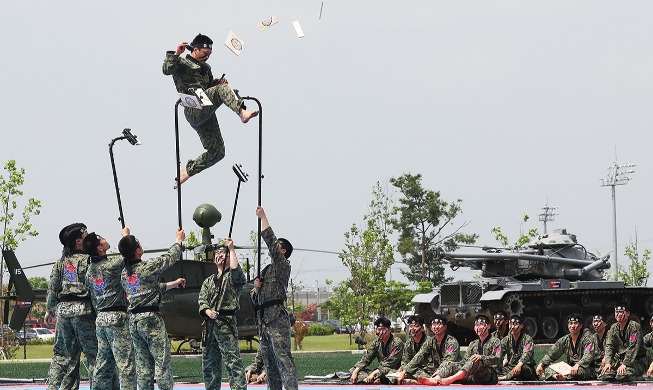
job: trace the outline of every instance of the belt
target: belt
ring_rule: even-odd
[[[218,310],[218,315],[221,316],[231,316],[235,315],[236,311],[237,310]]]
[[[130,314],[136,314],[148,312],[159,312],[160,310],[161,309],[157,306],[147,306],[143,307],[135,308],[129,311]]]
[[[116,311],[123,312],[127,312],[127,307],[125,306],[113,306],[105,308],[98,310],[101,312],[112,312]]]
[[[59,301],[64,302],[71,302],[78,301],[82,302],[86,301],[90,301],[90,298],[88,297],[81,297],[73,295],[68,294],[60,297],[59,296]]]
[[[273,306],[282,304],[286,301],[282,299],[275,299],[262,303],[264,304],[258,305],[254,305],[255,312],[260,311],[261,320],[262,319],[264,315],[264,309]]]

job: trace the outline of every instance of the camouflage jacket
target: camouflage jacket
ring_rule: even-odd
[[[534,356],[534,343],[532,337],[522,331],[518,340],[514,340],[513,335],[509,334],[501,340],[501,359],[507,358],[508,362],[507,367],[514,367],[520,362],[533,368],[535,367]]]
[[[402,359],[400,368],[405,370],[405,367],[413,358],[426,343],[430,337],[424,331],[422,334],[422,338],[419,344],[415,342],[412,337],[408,336],[408,340],[405,342],[404,347]],[[434,371],[433,362],[431,361],[427,361],[427,367],[431,367],[431,371]]]
[[[495,337],[496,338],[500,341],[508,335],[509,335],[509,331],[506,331],[506,333],[502,338],[499,334],[499,332],[497,329],[490,334],[491,337]]]
[[[606,337],[605,348],[605,357],[606,363],[611,364],[619,362],[629,367],[636,359],[646,358],[646,352],[644,347],[642,331],[640,324],[629,319],[622,332],[618,323],[613,324],[609,330]]]
[[[653,331],[648,333],[643,337],[644,348],[653,348]]]
[[[214,80],[210,65],[206,63],[201,63],[189,55],[183,57],[176,55],[174,51],[168,51],[164,60],[162,69],[164,75],[172,75],[178,93],[188,93],[189,88],[195,89],[199,88],[206,89],[214,85]]]
[[[470,359],[472,355],[480,355],[486,366],[497,366],[501,365],[501,341],[497,338],[490,335],[481,346],[481,339],[476,339],[470,343],[466,351],[464,358],[466,360]]]
[[[417,369],[425,367],[430,363],[437,369],[443,361],[461,361],[460,345],[453,336],[447,334],[439,346],[436,337],[430,337],[409,363],[405,365],[405,370],[412,375],[415,375]]]
[[[606,330],[604,334],[602,339],[599,339],[597,332],[590,335],[590,340],[593,346],[594,357],[593,366],[594,368],[601,367],[601,363],[604,357],[605,353],[605,341],[607,337],[608,331]]]
[[[90,259],[90,265],[87,274],[87,284],[95,310],[99,312],[104,309],[117,306],[124,306],[126,311],[127,301],[126,296],[122,287],[121,275],[124,268],[124,263],[122,257],[118,256],[106,257],[92,256]]]
[[[400,366],[403,353],[404,342],[392,334],[387,344],[383,344],[380,338],[375,339],[360,360],[355,364],[354,368],[366,369],[376,358],[379,362],[379,366],[378,368],[380,375],[385,375],[392,370],[397,370]]]
[[[67,314],[74,316],[76,315],[91,314],[93,311],[90,301],[89,290],[86,284],[86,277],[89,265],[89,256],[82,253],[75,253],[71,255],[66,256],[56,262],[51,272],[47,295],[46,310],[54,312],[58,308],[56,315]]]
[[[246,282],[246,279],[241,267],[239,266],[235,269],[230,269],[223,273],[219,290],[215,287],[216,279],[220,281],[220,277],[216,274],[209,276],[202,284],[198,299],[199,307],[199,314],[205,317],[204,310],[209,309],[216,311],[225,310],[239,310],[239,304],[240,294]]]
[[[544,368],[557,361],[561,356],[565,355],[565,362],[571,366],[578,364],[580,368],[589,369],[593,362],[594,358],[594,345],[592,342],[591,335],[586,335],[585,333],[581,333],[577,342],[575,350],[569,333],[559,339],[547,352],[540,362]]]
[[[159,307],[161,304],[162,293],[165,288],[165,284],[159,282],[160,274],[181,258],[180,257],[182,249],[180,245],[176,243],[170,247],[167,253],[160,257],[151,259],[130,261],[131,271],[131,275],[127,275],[127,269],[122,270],[122,286],[126,293],[130,311],[138,308],[149,307]]]
[[[265,267],[261,272],[262,286],[258,292],[253,288],[251,292],[252,301],[258,307],[272,301],[285,301],[290,277],[291,268],[289,260],[278,250],[278,241],[271,227],[269,227],[262,231],[261,235],[267,246],[272,260],[271,264]],[[284,304],[277,304],[263,308],[263,323],[269,323],[277,318],[281,314],[287,315]],[[260,308],[257,315],[260,316]]]

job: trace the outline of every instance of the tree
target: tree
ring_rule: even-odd
[[[452,202],[446,202],[441,197],[440,192],[425,189],[421,182],[422,178],[421,174],[413,175],[409,173],[396,178],[391,178],[389,182],[400,191],[403,197],[399,199],[400,206],[396,210],[399,214],[399,218],[393,220],[393,227],[400,232],[398,244],[398,250],[402,256],[404,263],[409,266],[409,271],[401,271],[410,281],[417,282],[430,280],[435,287],[445,281],[443,264],[435,255],[435,251],[438,246],[444,246],[450,250],[455,249],[460,243],[473,244],[479,236],[475,234],[464,234],[459,232],[467,223],[455,227],[451,227],[454,218],[462,213],[461,204],[463,200],[459,199]],[[453,229],[448,233],[444,234],[447,227]]]
[[[507,236],[503,233],[501,227],[495,227],[490,231],[495,235],[495,239],[501,243],[504,248],[520,248],[524,246],[531,241],[531,240],[539,235],[537,228],[532,228],[525,232],[524,231],[524,225],[530,218],[526,213],[522,218],[523,222],[520,225],[520,235],[513,245],[509,245],[509,240]]]
[[[49,283],[47,279],[43,277],[31,277],[27,279],[33,289],[47,289]]]
[[[345,248],[340,256],[342,262],[350,271],[350,277],[337,286],[325,306],[333,310],[345,325],[359,324],[363,336],[371,314],[380,312],[382,306],[386,305],[383,294],[378,294],[386,289],[386,280],[385,276],[390,266],[394,261],[393,253],[394,249],[389,238],[392,231],[390,221],[394,207],[393,199],[382,188],[378,181],[373,189],[373,199],[370,204],[368,214],[364,216],[364,224],[361,228],[355,224],[345,234]]]
[[[40,201],[30,197],[23,208],[19,219],[15,221],[16,215],[15,213],[19,206],[19,200],[24,194],[20,187],[24,184],[25,171],[24,168],[17,168],[15,160],[10,160],[5,163],[4,168],[9,176],[0,175],[0,207],[2,207],[0,214],[0,225],[2,225],[2,234],[0,234],[0,249],[5,250],[16,250],[19,244],[28,238],[39,234],[33,227],[31,223],[31,217],[40,214],[40,209],[41,205]],[[3,281],[4,269],[4,258],[0,263],[0,291],[4,296],[6,292]],[[3,336],[4,330],[3,321],[5,320],[0,315],[0,339],[5,340]],[[9,304],[6,300],[3,305]]]
[[[647,268],[647,263],[650,258],[651,251],[649,249],[645,249],[640,260],[637,238],[634,239],[636,240],[625,248],[625,254],[631,261],[627,272],[621,264],[618,267],[616,280],[622,280],[626,286],[645,286],[650,273]]]

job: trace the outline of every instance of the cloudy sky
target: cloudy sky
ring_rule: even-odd
[[[422,174],[424,187],[440,191],[444,200],[462,199],[463,214],[456,222],[467,223],[466,232],[480,234],[479,244],[497,245],[490,228],[500,225],[511,238],[519,234],[521,217],[525,212],[533,218],[523,227],[543,229],[537,218],[544,204],[559,206],[559,214],[548,228],[568,228],[589,250],[603,255],[612,252],[612,203],[610,189],[600,184],[612,162],[637,164],[631,183],[617,188],[619,252],[637,235],[641,248],[653,248],[653,210],[649,205],[653,159],[651,144],[653,85],[653,3],[646,1],[340,1],[328,0],[220,2],[210,1],[62,1],[5,0],[0,15],[0,41],[5,49],[0,79],[5,93],[0,95],[0,161],[14,159],[27,170],[25,194],[43,201],[42,214],[32,221],[41,235],[24,242],[16,253],[25,267],[55,260],[60,255],[59,230],[71,222],[82,221],[117,245],[120,223],[107,144],[129,127],[144,143],[136,148],[121,140],[114,148],[125,221],[146,248],[164,248],[173,242],[177,221],[177,194],[172,188],[175,171],[174,105],[177,98],[172,80],[160,71],[165,52],[203,32],[216,42],[210,61],[215,75],[225,74],[231,86],[262,101],[264,138],[262,203],[277,234],[289,238],[298,247],[340,252],[344,246],[343,233],[366,214],[373,185],[409,172]],[[248,231],[256,230],[258,121],[244,125],[224,106],[217,111],[228,154],[222,162],[190,180],[183,188],[183,228],[197,231],[191,216],[197,204],[212,203],[223,213],[223,220],[214,229],[215,236],[227,235],[237,182],[231,164],[240,163],[253,179],[241,186],[233,237],[237,245],[248,245]],[[298,284],[308,285],[347,278],[347,271],[336,256],[298,251],[293,257],[293,276]],[[196,157],[202,150],[198,137],[181,116],[181,161]],[[233,55],[222,43],[231,30],[246,42],[240,56]],[[275,14],[280,22],[261,33],[257,24]],[[30,276],[48,276],[50,266],[30,270]],[[291,22],[299,20],[306,37],[298,38]]]

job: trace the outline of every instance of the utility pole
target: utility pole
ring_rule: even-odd
[[[547,205],[546,205],[542,208],[543,212],[539,215],[539,221],[542,221],[544,225],[544,234],[547,234],[547,222],[552,221],[554,220],[555,216],[559,214],[557,212],[558,206],[549,206],[547,200]]]
[[[316,278],[316,280],[314,280],[316,284],[317,296],[317,320],[318,322],[321,321],[321,316],[320,297],[319,282]]]
[[[614,274],[616,277],[618,270],[618,263],[617,234],[616,200],[616,193],[615,189],[617,185],[626,185],[630,180],[629,174],[634,173],[635,164],[629,164],[617,165],[616,160],[608,169],[606,176],[606,179],[601,179],[602,183],[601,186],[610,186],[611,188],[613,207],[613,244],[614,266]]]

